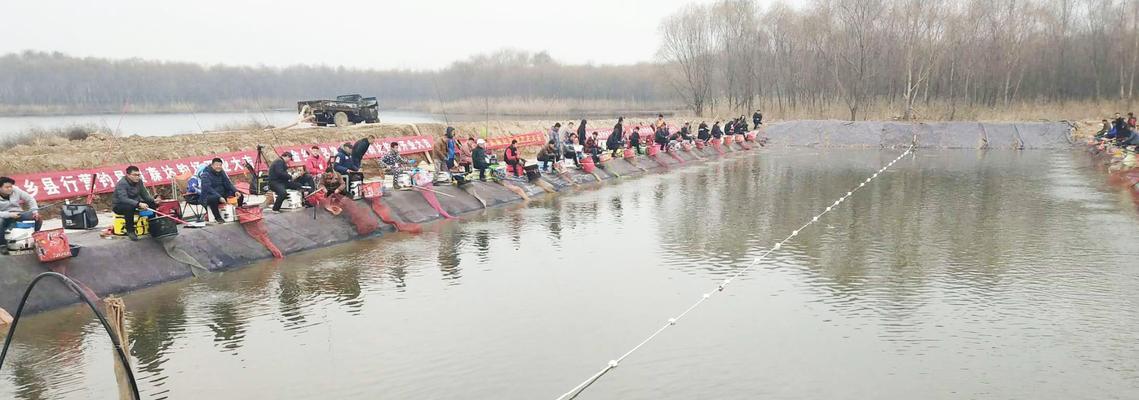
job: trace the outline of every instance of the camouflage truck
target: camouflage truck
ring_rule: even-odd
[[[379,123],[378,104],[376,97],[363,97],[359,94],[339,95],[335,100],[315,100],[301,101],[297,103],[298,111],[304,119],[310,119],[318,126],[336,125],[341,127],[348,126],[358,123]]]

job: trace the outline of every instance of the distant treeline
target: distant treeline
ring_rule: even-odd
[[[323,66],[253,67],[216,65],[208,66],[193,63],[72,57],[61,53],[29,52],[0,56],[0,113],[75,112],[117,112],[127,103],[132,110],[173,111],[213,111],[236,107],[291,107],[299,100],[335,97],[339,94],[356,93],[378,97],[385,107],[400,107],[408,103],[450,102],[473,99],[522,99],[601,100],[620,103],[672,101],[676,96],[664,81],[659,67],[651,64],[613,66],[569,65],[556,62],[548,54],[505,50],[490,54],[475,56],[438,71],[370,70]]]
[[[846,118],[859,119],[885,108],[902,117],[918,116],[933,119],[957,119],[964,108],[1009,110],[1027,105],[1047,105],[1063,112],[1065,102],[1129,104],[1136,95],[1136,78],[1139,61],[1139,0],[814,0],[799,9],[780,2],[764,9],[754,0],[722,0],[713,4],[687,6],[661,22],[661,54],[670,67],[669,79],[685,102],[698,112],[726,102],[732,108],[770,107],[785,110],[815,110],[846,109]]]

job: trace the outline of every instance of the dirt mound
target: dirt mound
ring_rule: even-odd
[[[442,137],[446,129],[446,124],[368,124],[342,128],[324,128],[308,127],[284,129],[223,131],[160,137],[113,137],[106,135],[92,135],[84,140],[46,140],[27,145],[19,145],[5,150],[0,160],[0,176],[39,172],[82,169],[115,164],[134,163],[208,155],[250,149],[259,144],[274,146],[354,141],[373,134],[379,137],[393,137],[422,135]],[[556,121],[489,121],[451,124],[459,131],[459,137],[488,137],[518,134],[539,130],[546,131]],[[610,128],[616,121],[608,120],[589,124],[590,128]]]

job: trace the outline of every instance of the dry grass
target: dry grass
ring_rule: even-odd
[[[83,141],[90,137],[99,135],[110,136],[111,130],[105,126],[90,124],[78,124],[69,126],[46,129],[40,128],[34,128],[1,138],[0,139],[0,147],[7,148],[19,145],[38,146],[53,146],[73,141]]]
[[[272,125],[262,122],[255,118],[251,118],[246,121],[232,121],[215,126],[210,131],[232,131],[255,130],[271,129],[276,127]]]
[[[683,110],[683,106],[668,102],[645,102],[641,101],[596,99],[592,100],[533,98],[472,98],[461,100],[443,102],[435,101],[425,101],[409,103],[403,109],[422,111],[438,114],[480,116],[488,113],[492,116],[539,116],[582,117],[597,116],[612,117],[618,115],[644,115],[662,112],[672,113]]]

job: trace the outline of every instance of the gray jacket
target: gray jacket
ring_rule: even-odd
[[[154,202],[153,198],[146,188],[143,182],[131,183],[127,177],[123,177],[115,185],[113,196],[114,205],[117,206],[121,205],[129,207],[136,207],[143,201],[150,203]]]
[[[28,211],[34,211],[38,210],[38,204],[34,197],[15,186],[13,192],[10,197],[6,199],[0,196],[0,217],[4,218],[8,217],[8,213],[20,213],[24,212],[23,205],[28,205]]]

